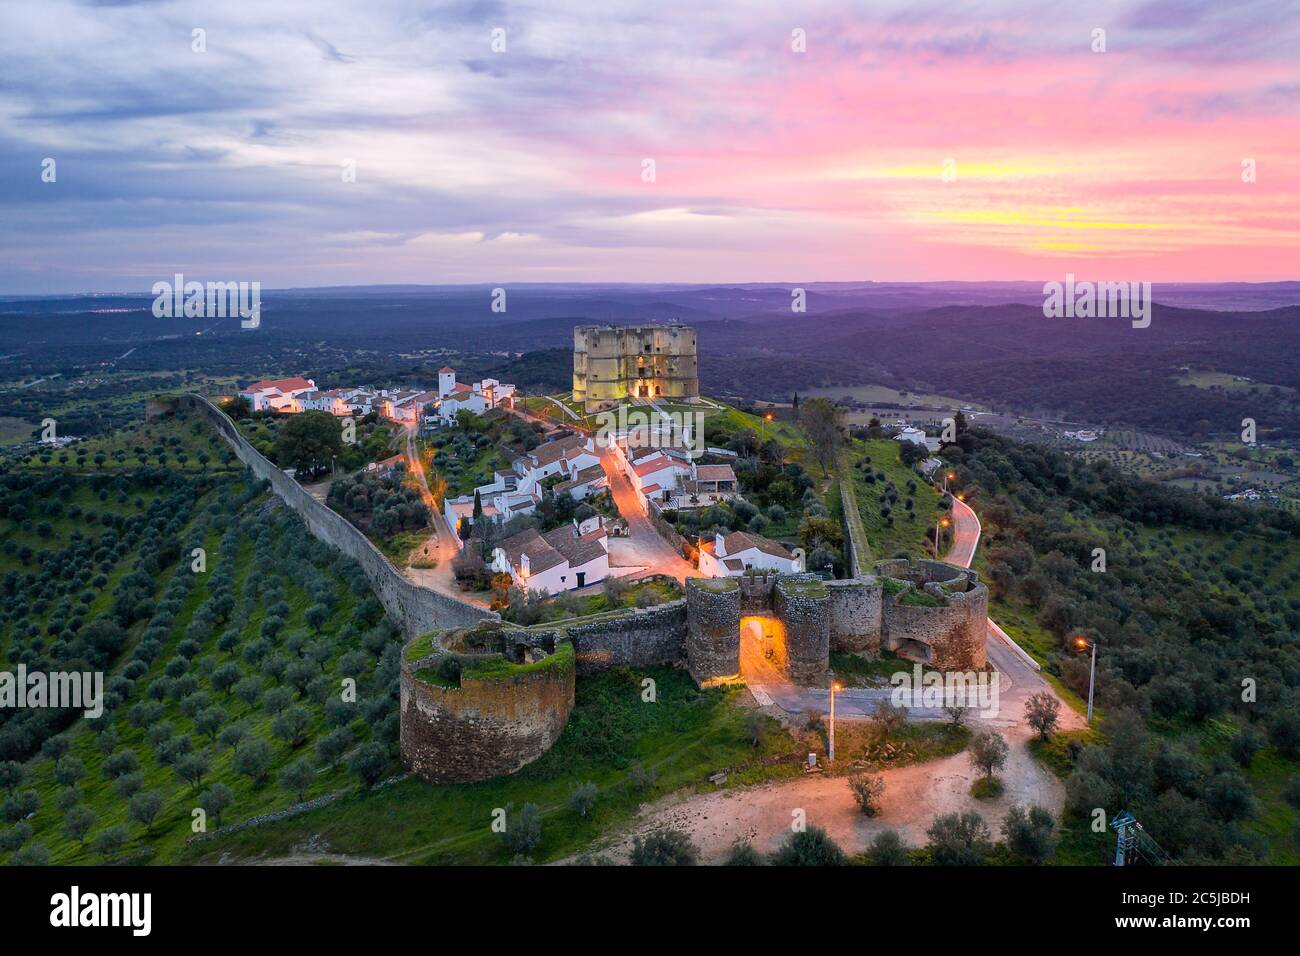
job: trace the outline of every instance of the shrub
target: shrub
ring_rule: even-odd
[[[151,831],[153,821],[163,809],[164,799],[160,791],[143,791],[134,795],[129,802],[128,810],[130,817],[145,826],[147,832]]]
[[[100,831],[91,841],[91,848],[93,852],[107,860],[115,856],[131,837],[125,825],[116,825]]]
[[[0,851],[15,851],[31,838],[33,831],[32,825],[25,821],[21,821],[0,832]]]
[[[880,833],[874,838],[867,851],[868,857],[872,864],[878,866],[902,866],[910,864],[910,857],[906,846],[897,831],[890,829]]]
[[[637,762],[631,769],[629,776],[632,786],[639,791],[643,791],[651,788],[655,785],[656,779],[656,773],[653,768],[647,768],[643,765]]]
[[[232,768],[235,772],[248,777],[256,785],[260,785],[267,779],[272,759],[272,751],[269,743],[259,738],[244,740],[236,747],[232,761]]]
[[[353,755],[348,764],[349,771],[359,778],[365,787],[372,787],[381,780],[389,764],[389,756],[386,746],[376,742],[371,742],[360,747]]]
[[[316,776],[314,771],[308,762],[302,758],[282,770],[278,778],[281,787],[287,791],[293,793],[300,802],[306,799],[306,794]]]
[[[1052,856],[1056,843],[1055,822],[1050,812],[1036,804],[1027,810],[1017,805],[1011,807],[1002,825],[1002,830],[1008,849],[1027,864],[1042,865]]]
[[[863,814],[870,817],[874,816],[878,813],[880,801],[885,789],[885,782],[883,777],[864,774],[853,774],[848,779],[848,784],[854,798]]]
[[[659,828],[643,837],[635,836],[630,861],[634,866],[682,866],[695,865],[698,861],[698,851],[684,831],[668,828]]]
[[[996,770],[1001,768],[1005,763],[1009,750],[1006,740],[995,731],[988,730],[977,733],[972,739],[970,746],[970,759],[972,764],[983,771],[986,778],[991,778]]]
[[[1256,754],[1266,746],[1266,739],[1260,731],[1250,727],[1245,727],[1231,740],[1230,751],[1233,759],[1244,768],[1249,768]]]
[[[504,810],[504,827],[500,832],[502,843],[512,856],[528,854],[541,842],[541,816],[539,807],[532,803],[526,803],[516,812],[513,804],[508,804]]]
[[[209,815],[213,816],[219,827],[221,820],[221,814],[233,803],[234,795],[230,788],[224,784],[217,783],[201,794],[198,801],[199,806]]]
[[[574,785],[570,791],[567,802],[569,807],[581,818],[587,818],[594,808],[598,797],[598,789],[594,783],[587,782]]]
[[[738,840],[733,844],[723,862],[726,866],[754,866],[763,865],[764,861],[762,856],[753,846],[750,842]]]
[[[959,865],[966,866],[982,864],[992,848],[988,826],[978,813],[968,811],[964,813],[952,813],[937,817],[926,833],[930,840],[929,846],[935,863],[939,865]]]
[[[1025,710],[1026,720],[1033,729],[1038,732],[1040,739],[1044,741],[1048,740],[1058,724],[1060,703],[1050,691],[1040,691],[1030,696],[1027,701]]]
[[[845,863],[844,853],[822,827],[810,826],[804,830],[790,834],[772,858],[772,864],[780,866],[824,866],[841,865]]]

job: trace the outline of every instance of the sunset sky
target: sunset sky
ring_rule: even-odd
[[[146,290],[159,278],[260,281],[266,288],[340,284],[569,281],[692,282],[1061,278],[1185,281],[1300,279],[1300,5],[1293,2],[837,2],[407,2],[38,2],[0,6],[0,293]],[[42,182],[42,159],[56,160],[57,181]],[[191,51],[193,29],[206,30],[206,52]],[[806,53],[791,49],[794,30],[806,31]],[[1257,182],[1241,181],[1245,159],[1254,160]],[[505,53],[491,49],[495,28],[505,29]],[[1097,28],[1106,30],[1106,53],[1092,52]],[[343,182],[344,161],[355,160],[356,182]],[[655,161],[655,181],[643,182],[643,160]]]

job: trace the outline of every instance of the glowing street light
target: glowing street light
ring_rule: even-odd
[[[1091,659],[1087,709],[1087,723],[1091,725],[1093,711],[1096,653],[1096,641],[1089,641],[1085,636],[1079,635],[1074,638],[1074,647],[1081,652],[1091,649]]]
[[[834,722],[835,716],[835,696],[836,692],[841,691],[843,687],[837,682],[832,682],[830,686],[830,700],[829,721],[828,744],[828,762],[833,762],[835,758],[835,740],[834,736],[835,728]]]
[[[941,528],[947,528],[951,523],[949,517],[943,516],[938,519],[936,523],[935,538],[935,555],[938,559],[941,543]]]

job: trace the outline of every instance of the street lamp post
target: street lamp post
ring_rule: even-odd
[[[937,560],[940,556],[941,538],[940,528],[949,526],[949,519],[945,517],[941,517],[936,521],[935,538],[935,556]]]
[[[837,682],[832,682],[830,686],[830,701],[829,722],[828,745],[828,762],[833,762],[835,758],[834,728],[835,710],[835,693],[842,689]]]
[[[1082,651],[1091,647],[1091,653],[1090,674],[1087,705],[1087,723],[1091,725],[1093,710],[1093,706],[1095,679],[1096,649],[1096,642],[1079,636],[1075,642],[1076,647]]]
[[[956,477],[954,472],[946,472],[944,476],[944,485],[943,490],[946,495],[948,492],[948,482]]]

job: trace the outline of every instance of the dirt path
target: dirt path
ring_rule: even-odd
[[[684,796],[670,796],[644,807],[635,825],[594,848],[616,862],[626,862],[634,836],[664,825],[687,831],[705,862],[719,862],[737,839],[750,841],[761,853],[774,851],[790,832],[796,810],[803,810],[807,824],[823,827],[846,852],[860,853],[880,831],[893,828],[910,846],[927,844],[926,831],[937,815],[974,809],[987,821],[995,839],[1000,838],[1000,824],[1013,804],[1039,804],[1058,816],[1064,801],[1064,785],[1029,754],[1023,735],[1007,735],[1011,750],[1000,776],[1006,786],[1002,797],[980,801],[969,795],[970,786],[979,775],[964,752],[942,759],[881,772],[886,784],[880,814],[872,819],[863,815],[854,802],[845,777],[815,774],[784,782]]]

